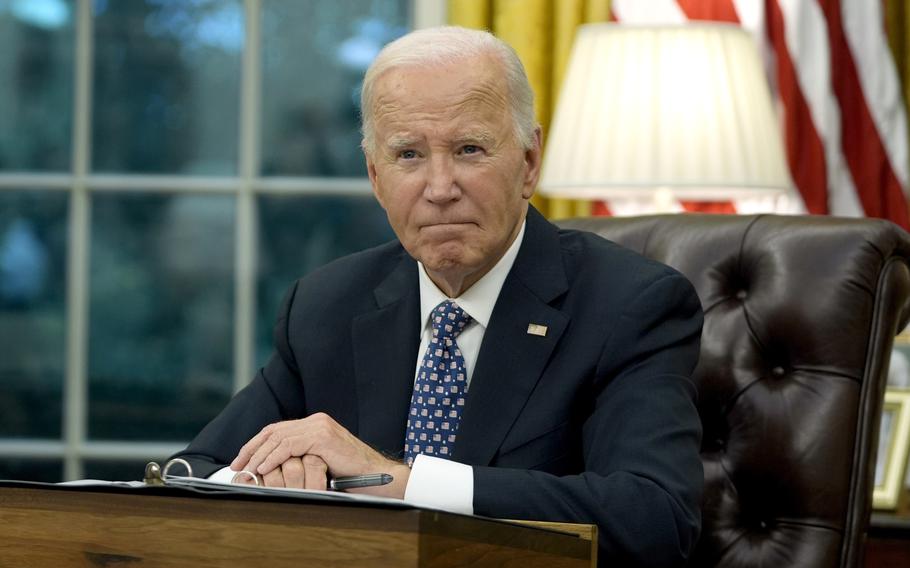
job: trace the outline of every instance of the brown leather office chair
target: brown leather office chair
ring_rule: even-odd
[[[702,535],[692,565],[734,567],[852,567],[861,564],[863,542],[870,514],[875,448],[893,336],[906,325],[910,311],[910,234],[881,220],[814,217],[703,215],[670,215],[630,218],[595,218],[561,221],[560,226],[587,229],[678,269],[694,283],[706,314],[699,363],[695,373],[704,432],[702,454],[705,471]]]

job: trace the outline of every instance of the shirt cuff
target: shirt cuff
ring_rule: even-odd
[[[207,478],[208,480],[223,483],[232,483],[233,477],[238,472],[232,471],[229,467],[225,467],[212,474]]]
[[[403,500],[413,505],[434,508],[451,512],[472,515],[473,511],[473,467],[448,460],[420,454],[414,460]]]

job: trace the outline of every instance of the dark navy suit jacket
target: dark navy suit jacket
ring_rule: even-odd
[[[474,466],[474,512],[485,516],[596,523],[600,530],[600,557],[616,566],[667,566],[683,564],[698,537],[703,476],[699,453],[701,429],[695,406],[696,390],[690,378],[697,360],[702,322],[700,303],[690,283],[677,272],[589,233],[559,230],[530,207],[523,243],[498,299],[483,338],[452,459]],[[197,475],[206,476],[232,461],[243,444],[269,423],[325,412],[365,442],[390,456],[401,456],[420,335],[417,264],[396,241],[337,260],[297,281],[287,294],[275,328],[276,352],[250,385],[243,389],[179,456],[190,460]],[[528,333],[529,323],[547,326],[545,337]]]

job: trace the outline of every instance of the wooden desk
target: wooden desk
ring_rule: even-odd
[[[592,543],[574,535],[493,520],[422,510],[221,496],[199,496],[170,488],[148,488],[135,491],[13,486],[0,486],[0,563],[4,566],[163,566],[267,566],[271,568],[308,566],[397,567],[506,566],[520,568],[591,567]]]
[[[864,567],[869,568],[905,568],[910,567],[910,519],[896,517],[892,515],[877,513],[872,515],[866,543]]]

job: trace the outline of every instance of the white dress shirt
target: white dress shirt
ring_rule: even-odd
[[[426,273],[423,264],[418,262],[420,305],[421,340],[415,367],[414,379],[432,336],[431,313],[438,304],[446,300],[454,301],[473,319],[457,337],[456,341],[465,360],[468,397],[470,401],[470,384],[478,357],[483,337],[502,287],[516,259],[525,231],[524,221],[514,241],[493,268],[459,297],[451,299],[435,285]],[[465,514],[473,514],[473,470],[470,466],[453,461],[420,454],[414,460],[403,500],[415,505],[435,508]],[[235,472],[226,467],[211,475],[209,479],[217,481],[230,482]]]

